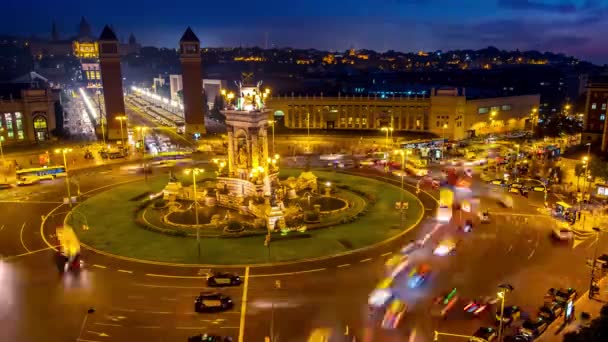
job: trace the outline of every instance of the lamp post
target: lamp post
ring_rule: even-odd
[[[123,121],[125,121],[127,120],[127,116],[126,115],[116,116],[116,120],[119,120],[120,124],[121,136],[121,142],[123,151],[123,155],[125,150],[125,145],[123,129]]]
[[[404,198],[404,193],[403,195],[404,189],[404,183],[405,165],[408,159],[408,155],[412,153],[411,152],[410,150],[399,150],[395,152],[401,156],[401,186],[400,213],[400,227],[403,227],[404,219],[403,214],[404,210],[403,206]]]
[[[60,152],[63,156],[63,159],[66,176],[66,187],[68,199],[68,203],[71,210],[72,204],[71,197],[69,181],[68,168],[66,156],[66,154],[72,151],[73,150],[68,148],[64,148],[62,149],[57,149],[56,148],[55,153],[59,154]]]
[[[388,140],[389,132],[392,132],[393,128],[391,127],[383,127],[382,126],[381,131],[386,132],[385,145],[385,149],[388,155],[389,148],[388,150]]]
[[[275,153],[275,126],[276,120],[269,120],[268,123],[270,123],[272,128],[272,153],[270,154],[274,155]]]
[[[102,139],[104,147],[105,149],[106,144],[105,133],[104,120],[104,116],[102,112],[101,103],[101,93],[98,89],[97,93],[97,97],[98,101],[97,101],[99,112],[99,116],[100,124],[102,132]]]
[[[142,148],[142,167],[145,177],[146,182],[147,180],[147,175],[145,159],[146,158],[145,149],[145,132],[150,128],[143,126],[138,126],[140,127],[136,127],[136,130],[140,132],[141,136]]]
[[[200,261],[200,254],[201,256],[200,247],[200,231],[198,211],[198,200],[197,196],[196,177],[200,172],[200,174],[204,173],[204,169],[192,168],[190,169],[186,169],[183,171],[187,174],[192,173],[193,189],[194,202],[195,212],[195,216],[196,234],[198,254],[198,258]]]
[[[599,241],[601,230],[599,227],[594,227],[592,228],[596,233],[596,245],[594,250],[594,254],[591,267],[590,284],[589,293],[588,295],[589,299],[592,299],[595,292],[595,270],[597,262],[597,255],[598,251]]]
[[[489,131],[490,131],[493,126],[493,124],[495,117],[497,114],[498,113],[494,110],[490,112],[490,116],[489,118],[490,122],[490,126]],[[487,132],[489,133],[491,132]]]
[[[497,294],[501,300],[500,319],[498,333],[498,342],[502,342],[502,332],[503,328],[504,312],[505,300],[507,292],[509,292],[513,290],[513,286],[509,284],[502,284],[498,286],[500,290]]]

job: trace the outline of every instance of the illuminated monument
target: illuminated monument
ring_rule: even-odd
[[[201,64],[200,45],[200,41],[189,26],[180,40],[180,59],[182,67],[183,90],[183,99],[185,122],[185,130],[188,137],[198,137],[206,132],[204,121],[203,105]]]
[[[111,140],[117,140],[121,139],[120,124],[116,117],[124,115],[125,111],[119,49],[119,42],[114,32],[106,24],[99,38],[99,58],[104,96],[107,130],[107,137]]]

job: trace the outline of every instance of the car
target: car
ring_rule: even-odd
[[[201,292],[200,295],[195,298],[194,307],[194,312],[210,312],[225,311],[231,309],[233,306],[233,302],[231,298],[220,293],[216,292]]]
[[[407,309],[407,305],[405,302],[398,299],[393,299],[388,306],[381,323],[381,326],[386,329],[395,329],[398,325]]]
[[[503,325],[510,326],[514,321],[518,320],[521,316],[521,311],[520,307],[513,305],[509,306],[505,306],[502,318]],[[499,308],[496,313],[496,323],[499,324],[501,320],[501,309]]]
[[[428,277],[430,273],[431,269],[428,264],[421,264],[411,269],[409,274],[408,283],[408,288],[416,288],[420,286]]]
[[[491,222],[490,218],[490,214],[488,210],[484,211],[479,214],[481,224],[482,223],[489,223]]]
[[[233,340],[232,338],[227,336],[223,337],[219,335],[209,334],[198,334],[200,335],[196,335],[188,337],[188,342],[232,342]]]
[[[232,286],[237,286],[241,284],[241,280],[239,276],[235,274],[231,273],[223,272],[217,272],[210,276],[207,280],[207,285],[211,287]]]
[[[491,305],[496,303],[497,299],[489,297],[484,297],[472,300],[468,304],[464,306],[463,311],[464,311],[476,317],[487,309]]]
[[[489,327],[481,327],[471,336],[477,338],[490,342],[496,341],[498,337],[498,333],[496,329]],[[473,339],[469,339],[469,341],[480,341],[476,339],[471,338]]]
[[[457,289],[453,288],[451,291],[442,296],[436,297],[433,302],[431,310],[431,315],[445,317],[450,310],[454,308],[459,298],[457,294]]]
[[[495,180],[491,180],[488,182],[490,185],[505,186],[506,186],[507,182],[506,180],[502,179],[493,179]]]
[[[564,313],[564,306],[559,302],[554,301],[552,302],[547,302],[541,307],[539,309],[538,315],[548,321],[553,321],[559,317]]]
[[[376,164],[374,160],[372,159],[366,159],[359,161],[359,165],[362,166],[372,166]]]
[[[386,270],[391,276],[393,278],[403,271],[408,265],[408,259],[409,259],[407,255],[395,255],[390,258],[389,258],[385,264]]]
[[[12,187],[12,185],[7,183],[1,183],[0,186],[0,190],[11,189]]]
[[[538,337],[548,328],[549,322],[539,316],[535,318],[530,318],[524,321],[519,331],[520,334],[527,335],[534,337]]]
[[[441,241],[434,250],[432,254],[439,256],[443,256],[447,255],[451,253],[455,250],[456,246],[457,245],[455,241],[451,239],[446,239],[442,241]]]
[[[561,302],[566,302],[570,300],[575,300],[578,296],[577,291],[573,288],[559,288],[561,289],[550,288],[547,292],[545,296],[546,301],[547,300]]]
[[[20,186],[31,185],[38,184],[41,180],[41,178],[37,176],[27,176],[23,177],[19,177],[17,180],[17,185]]]
[[[566,226],[561,226],[563,227],[557,227],[552,230],[552,237],[557,240],[562,241],[569,241],[574,239],[574,233],[572,229]]]
[[[534,339],[534,337],[526,334],[519,333],[515,335],[510,335],[505,337],[503,341],[506,342],[532,342]]]
[[[468,219],[467,219],[462,227],[462,231],[466,233],[471,232],[473,228],[473,224],[472,220]]]
[[[393,277],[387,277],[382,280],[371,293],[368,299],[368,305],[373,308],[380,308],[385,306],[389,302],[394,298],[393,293],[391,288],[393,283]]]

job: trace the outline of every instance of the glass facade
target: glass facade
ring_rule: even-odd
[[[4,120],[7,138],[10,140],[14,139],[14,133],[13,122],[12,113],[4,113]]]
[[[20,112],[16,112],[14,113],[15,119],[15,124],[17,132],[17,139],[19,140],[23,140],[25,139],[23,125],[23,120],[22,115]]]

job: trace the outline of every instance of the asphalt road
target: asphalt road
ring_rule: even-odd
[[[515,209],[500,208],[494,201],[481,199],[492,211],[492,223],[476,226],[472,233],[464,234],[449,226],[440,228],[427,247],[417,252],[411,259],[430,264],[433,271],[429,280],[418,289],[405,289],[405,278],[398,279],[394,291],[411,305],[398,330],[388,331],[378,328],[378,317],[370,317],[367,302],[368,294],[384,276],[384,262],[406,242],[423,236],[436,226],[428,219],[406,236],[378,248],[333,259],[269,267],[233,268],[229,270],[243,275],[249,271],[248,285],[221,291],[233,297],[236,306],[228,312],[213,314],[193,314],[193,297],[205,288],[204,276],[216,267],[188,267],[147,264],[112,258],[87,251],[82,252],[87,267],[78,277],[71,274],[59,276],[52,262],[53,253],[42,239],[40,225],[42,218],[58,205],[65,188],[62,179],[46,184],[0,192],[0,252],[5,258],[0,264],[0,341],[185,341],[187,336],[201,332],[215,332],[237,338],[244,323],[243,341],[261,341],[272,332],[276,341],[306,341],[314,334],[332,334],[331,341],[351,341],[354,335],[358,341],[404,341],[415,328],[417,341],[429,341],[433,330],[469,334],[480,326],[492,324],[489,313],[475,320],[459,313],[466,299],[486,295],[494,295],[498,284],[508,282],[516,288],[507,298],[507,303],[521,305],[525,311],[532,312],[542,303],[543,295],[549,287],[572,286],[584,292],[588,282],[588,269],[583,265],[595,248],[593,236],[575,247],[556,244],[549,237],[552,223],[536,211],[537,199],[517,198]],[[82,193],[94,194],[97,188],[136,179],[139,175],[121,175],[115,168],[107,171],[82,172],[79,181]],[[431,298],[456,286],[462,303],[444,320],[430,317],[429,311]],[[443,257],[431,256],[432,245],[446,235],[462,240],[454,255]],[[66,209],[64,205],[47,218],[45,238],[53,244],[53,228],[61,224]],[[600,250],[606,250],[608,239],[600,239]],[[433,199],[422,198],[425,205],[434,206]],[[243,310],[242,301],[244,293],[248,297]],[[95,308],[95,313],[87,314],[88,308]]]

